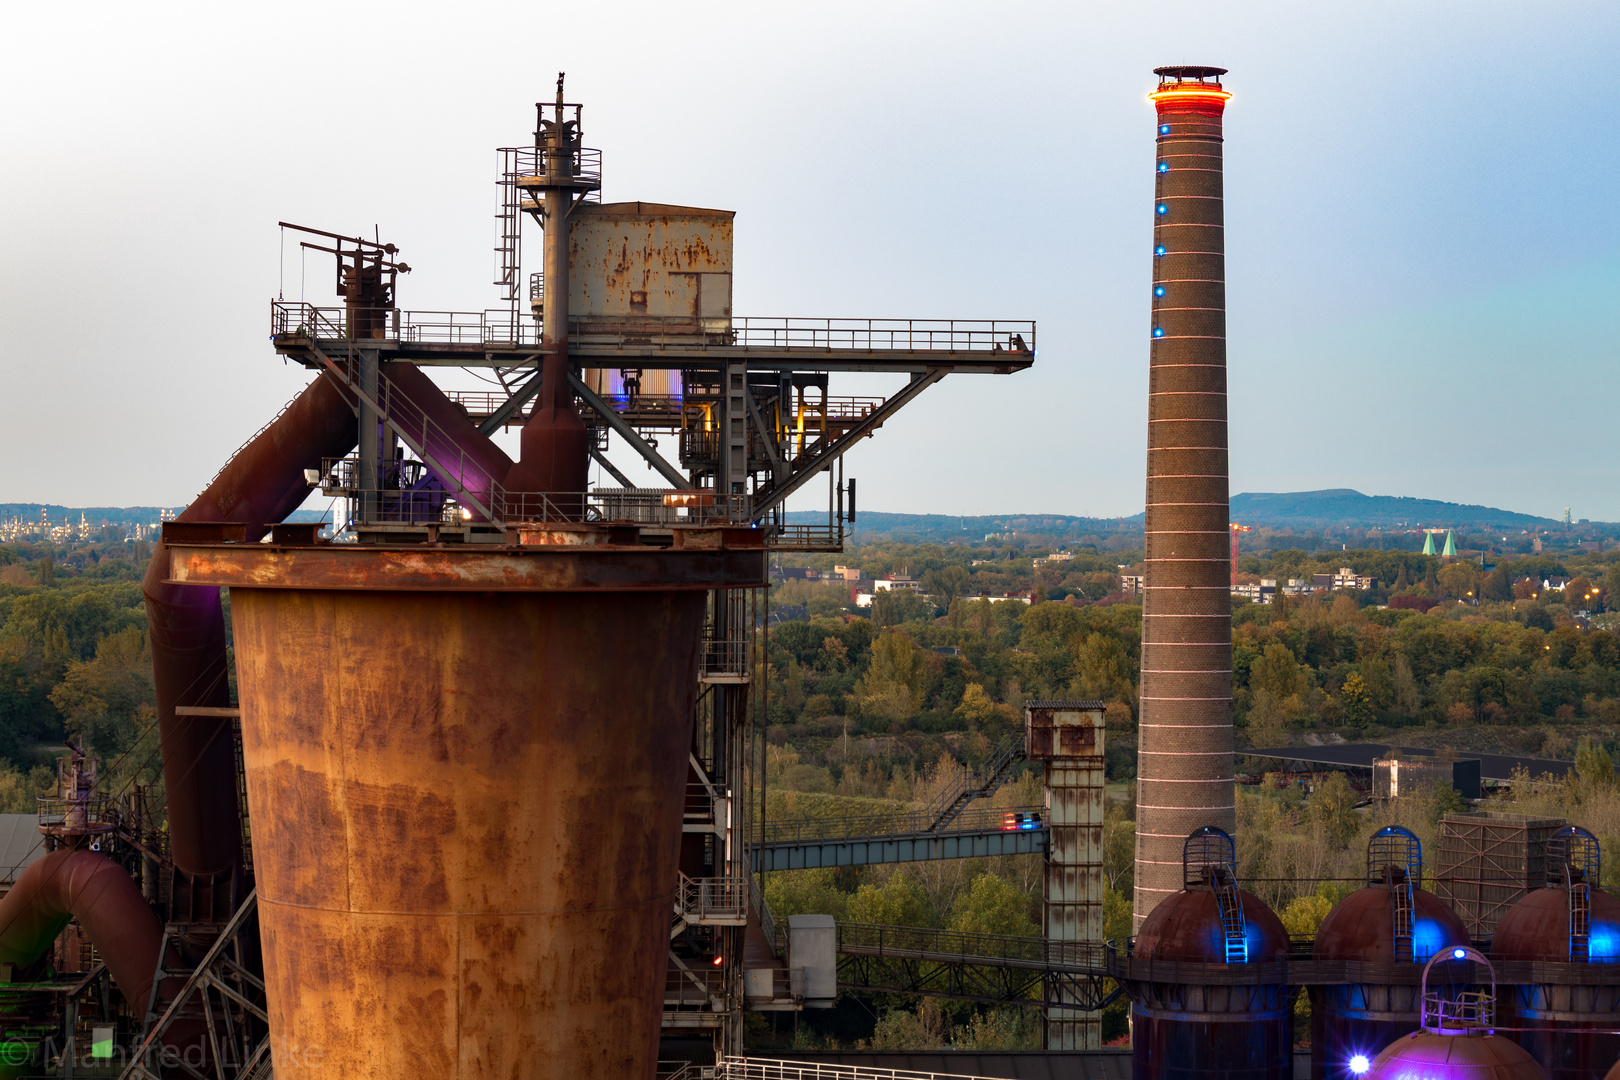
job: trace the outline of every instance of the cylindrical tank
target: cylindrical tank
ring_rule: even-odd
[[[1135,938],[1126,970],[1117,972],[1132,1000],[1133,1080],[1292,1080],[1292,989],[1282,981],[1283,963],[1289,955],[1288,934],[1278,918],[1260,898],[1235,887],[1229,862],[1186,860],[1186,887],[1165,899],[1154,909]],[[1199,834],[1224,840],[1229,853],[1231,842],[1220,830],[1204,829]],[[1200,836],[1187,840],[1189,850]]]
[[[275,1070],[278,1076],[509,1078],[556,1076],[650,1080],[654,1071],[707,587],[756,585],[763,577],[763,552],[615,547],[583,535],[567,546],[453,550],[252,544],[173,548],[176,580],[230,585]]]
[[[1501,918],[1491,943],[1491,957],[1506,985],[1498,1009],[1498,1025],[1505,1029],[1522,1028],[1508,1033],[1544,1067],[1553,1080],[1590,1080],[1620,1058],[1620,993],[1620,899],[1578,880],[1565,887],[1539,889],[1524,896]],[[1572,912],[1585,903],[1588,925],[1584,943],[1572,930]],[[1611,979],[1592,978],[1599,970],[1614,973]]]
[[[1314,937],[1313,958],[1323,961],[1352,961],[1360,977],[1354,982],[1311,986],[1312,1080],[1355,1080],[1353,1065],[1357,1058],[1368,1058],[1397,1038],[1418,1030],[1420,1008],[1413,964],[1424,964],[1443,949],[1471,944],[1465,926],[1440,898],[1416,886],[1421,877],[1422,852],[1417,838],[1407,830],[1389,826],[1370,839],[1368,855],[1369,885],[1350,894],[1330,911]]]
[[[1230,832],[1234,826],[1231,652],[1222,152],[1222,114],[1227,94],[1218,82],[1225,69],[1202,67],[1157,68],[1157,138],[1144,569],[1134,925],[1139,933],[1156,905],[1182,888],[1177,866],[1181,839],[1206,824]]]

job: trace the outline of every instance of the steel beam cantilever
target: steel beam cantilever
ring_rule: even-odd
[[[943,368],[930,368],[925,373],[913,374],[909,383],[851,429],[835,443],[830,445],[807,467],[780,486],[773,486],[753,508],[753,514],[756,521],[780,504],[812,478],[822,473],[862,438],[872,433],[904,406],[917,397],[921,392],[944,378],[948,371]]]

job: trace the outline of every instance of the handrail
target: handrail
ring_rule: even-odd
[[[796,820],[768,821],[762,831],[756,831],[752,842],[756,845],[785,844],[806,841],[828,842],[885,837],[936,835],[993,830],[1008,831],[1028,831],[1045,827],[1045,807],[1040,805],[1009,807],[977,807],[962,811],[943,829],[930,828],[937,812],[930,809]]]
[[[655,346],[711,346],[830,351],[967,352],[1032,356],[1037,345],[1035,320],[999,320],[765,317],[696,318],[684,316],[641,316],[618,318],[579,316],[570,319],[570,335],[583,345],[625,343]],[[504,308],[472,312],[384,309],[353,312],[341,306],[319,306],[300,301],[272,300],[272,336],[292,340],[348,340],[351,315],[382,316],[355,320],[358,324],[388,326],[398,341],[410,343],[519,346],[540,344],[540,327]]]

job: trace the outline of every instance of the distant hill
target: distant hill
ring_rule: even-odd
[[[1317,527],[1333,525],[1368,527],[1440,527],[1495,526],[1520,529],[1544,527],[1561,523],[1545,518],[1488,507],[1397,496],[1368,496],[1352,489],[1329,489],[1289,493],[1243,493],[1230,498],[1231,520],[1244,524],[1272,526]]]

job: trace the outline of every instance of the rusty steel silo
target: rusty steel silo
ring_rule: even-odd
[[[1149,409],[1134,916],[1137,930],[1160,902],[1181,890],[1181,848],[1185,838],[1206,825],[1231,832],[1234,820],[1225,315],[1222,159],[1223,68],[1162,67],[1153,100],[1157,110]]]
[[[276,1074],[353,1077],[648,1077],[655,1064],[707,589],[758,585],[765,575],[759,530],[700,530],[662,551],[579,525],[563,542],[542,530],[534,544],[413,546],[258,543],[171,545],[172,581],[231,588],[244,752]]]

